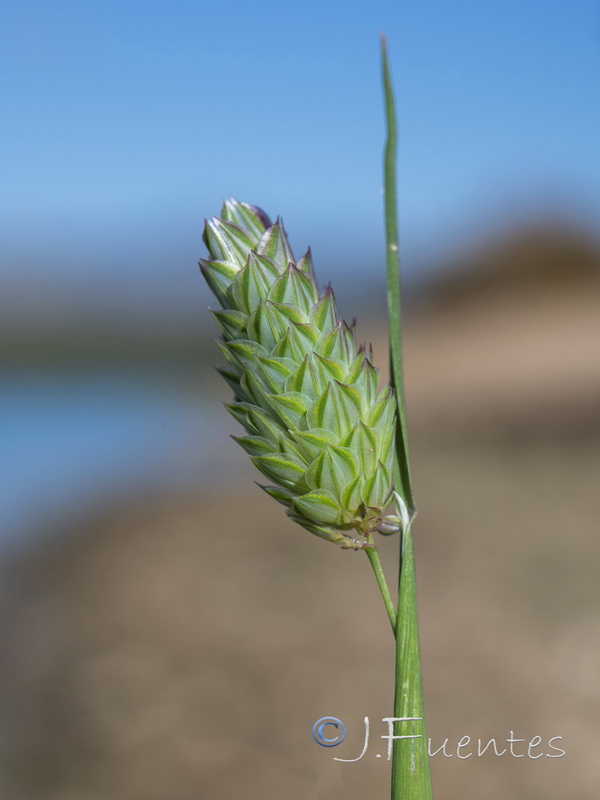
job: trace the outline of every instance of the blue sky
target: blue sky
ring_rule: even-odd
[[[528,0],[483,1],[327,2],[93,2],[5,0],[0,19],[0,47],[3,120],[0,129],[2,176],[0,246],[19,298],[39,290],[49,302],[87,297],[89,303],[126,310],[136,296],[147,294],[149,313],[207,300],[194,264],[202,253],[201,219],[217,211],[224,195],[261,204],[271,215],[281,213],[298,252],[311,243],[321,280],[337,280],[345,267],[359,281],[357,268],[378,269],[382,252],[381,157],[384,132],[377,37],[384,30],[388,36],[400,121],[399,181],[402,247],[407,271],[511,221],[561,214],[597,231],[600,226],[599,98],[600,16],[597,4],[587,0],[551,3]]]

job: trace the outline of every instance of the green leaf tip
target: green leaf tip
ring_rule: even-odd
[[[396,429],[397,441],[397,455],[394,467],[394,481],[404,497],[412,517],[416,511],[413,493],[410,462],[404,381],[402,322],[402,307],[396,188],[397,129],[394,97],[387,48],[387,38],[382,34],[381,42],[382,66],[387,134],[384,155],[384,193],[386,244],[386,265],[391,371],[391,383],[396,391],[396,401],[399,424]]]

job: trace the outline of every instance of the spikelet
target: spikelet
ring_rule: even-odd
[[[333,292],[329,287],[319,296],[309,251],[296,263],[280,219],[272,223],[261,209],[232,199],[225,202],[220,217],[205,222],[204,238],[211,259],[199,261],[202,272],[222,308],[212,312],[222,331],[221,348],[228,364],[219,370],[235,392],[235,401],[226,407],[244,427],[248,435],[234,438],[246,451],[257,468],[274,484],[261,487],[287,508],[287,515],[312,533],[344,547],[358,549],[367,545],[374,530],[389,534],[404,527],[407,515],[405,503],[391,488],[397,406],[391,386],[379,391],[378,370],[371,364],[372,356],[355,346],[353,331],[338,316]],[[383,515],[394,497],[399,515]]]

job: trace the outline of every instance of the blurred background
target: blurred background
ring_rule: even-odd
[[[598,157],[600,21],[597,3],[503,2],[331,3],[91,2],[8,0],[1,11],[2,152],[0,345],[2,458],[0,554],[1,579],[0,796],[9,800],[190,800],[205,797],[387,797],[389,777],[381,719],[392,713],[393,651],[387,620],[364,554],[340,551],[288,522],[281,509],[252,484],[256,474],[229,435],[237,426],[220,404],[230,393],[211,367],[218,357],[208,295],[195,262],[203,255],[202,224],[231,195],[282,215],[298,256],[311,244],[321,285],[332,281],[344,316],[359,318],[359,339],[372,340],[378,365],[386,363],[382,157],[384,130],[377,35],[388,34],[400,125],[399,168],[401,247],[405,283],[407,396],[419,516],[415,531],[427,710],[433,749],[449,743],[432,761],[436,799],[596,797],[600,768],[595,750],[600,730],[599,532],[600,432],[600,161]],[[462,736],[505,744],[511,733],[527,742],[540,736],[539,759],[486,755],[460,760],[455,749]],[[334,750],[318,747],[309,733],[315,720],[330,714],[345,720],[349,738]],[[393,577],[398,541],[394,536],[381,543],[386,566]],[[371,717],[371,747],[361,762],[345,764],[362,749],[365,715]],[[567,755],[550,759],[552,737]]]

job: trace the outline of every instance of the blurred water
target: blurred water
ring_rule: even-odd
[[[199,380],[158,370],[104,369],[84,370],[80,368],[40,369],[15,368],[3,371],[0,406],[3,476],[0,486],[0,547],[5,548],[52,529],[63,519],[86,508],[115,501],[135,491],[191,486],[210,479],[211,470],[206,469],[231,451],[225,429],[232,422],[217,400],[206,399]]]

